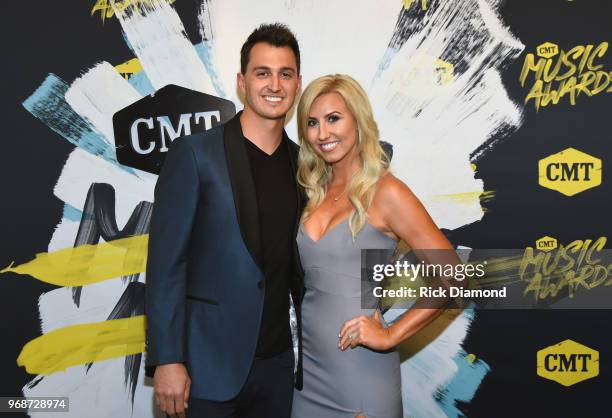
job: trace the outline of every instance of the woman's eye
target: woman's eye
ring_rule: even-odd
[[[308,127],[312,127],[316,126],[316,121],[312,119],[311,119],[307,121],[307,125]]]
[[[328,116],[328,121],[329,123],[333,123],[339,120],[339,117],[336,115],[332,115]]]

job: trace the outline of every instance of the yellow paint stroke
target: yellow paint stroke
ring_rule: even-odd
[[[472,364],[476,361],[476,355],[475,355],[471,353],[466,356],[466,361]]]
[[[493,199],[495,195],[495,191],[485,191],[483,192],[467,192],[448,194],[442,194],[434,196],[431,200],[437,202],[446,200],[453,203],[466,204],[471,204],[477,201],[481,203],[489,201]]]
[[[522,281],[519,272],[523,256],[498,257],[489,259],[486,260],[486,275],[478,280],[470,282],[473,288],[483,288],[506,285]]]
[[[439,85],[446,85],[453,81],[454,77],[454,65],[448,62],[441,59],[435,59],[435,70],[439,78]]]
[[[111,18],[115,15],[115,11],[111,3],[111,0],[96,0],[95,4],[92,8],[90,15],[93,16],[96,12],[100,12],[100,17],[103,23],[104,23],[107,18]],[[132,6],[136,7],[143,6],[151,8],[155,6],[156,0],[115,0],[115,6],[120,13],[129,7]],[[171,4],[177,0],[164,0],[168,3]]]
[[[59,250],[54,252],[37,254],[34,260],[14,267],[12,263],[0,273],[11,272],[23,275],[29,275],[41,281],[59,286],[84,286],[117,277],[144,272],[146,268],[148,234],[134,236],[93,245],[85,245]]]
[[[146,323],[144,314],[136,317],[69,326],[55,330],[34,339],[27,343],[23,348],[17,360],[18,365],[25,367],[28,373],[46,375],[65,370],[69,367],[141,353],[145,350],[145,335]]]
[[[415,1],[416,0],[403,0],[403,3],[404,9],[409,9]],[[423,11],[427,10],[427,0],[421,0],[421,8]]]
[[[140,62],[136,57],[132,59],[127,61],[121,64],[115,66],[115,68],[124,78],[124,79],[128,80],[130,76],[138,73],[142,70],[142,66]]]

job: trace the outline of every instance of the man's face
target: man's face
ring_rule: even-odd
[[[261,117],[267,119],[283,119],[294,103],[297,93],[301,87],[301,77],[298,73],[296,58],[291,48],[287,47],[277,47],[261,42],[254,45],[251,50],[245,74],[238,73],[238,85],[245,98],[245,109],[248,108]]]

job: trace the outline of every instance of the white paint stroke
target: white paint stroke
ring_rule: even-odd
[[[84,206],[88,191],[92,183],[108,183],[115,189],[116,203],[116,217],[118,225],[124,225],[138,203],[142,201],[153,202],[153,196],[155,182],[141,179],[128,173],[105,161],[79,149],[75,149],[68,158],[53,192],[58,198],[76,208],[82,210]]]
[[[87,71],[72,83],[65,95],[66,100],[78,115],[91,122],[96,129],[105,136],[109,143],[114,147],[115,145],[112,118],[114,113],[143,98],[116,70],[109,62],[100,62]]]
[[[509,60],[517,57],[524,46],[503,26],[496,13],[497,1],[459,0],[452,2],[440,2],[426,14],[409,38],[393,56],[388,66],[380,75],[369,92],[383,139],[394,144],[393,172],[413,189],[440,227],[454,229],[481,219],[483,215],[478,196],[483,190],[482,181],[474,178],[474,173],[470,165],[470,154],[488,141],[501,129],[519,126],[522,116],[519,106],[510,100],[499,75],[500,68]],[[450,82],[442,84],[435,60],[441,57],[454,66],[455,72]],[[441,195],[452,195],[471,193],[472,199],[437,199]]]
[[[81,295],[79,308],[73,303],[71,287],[63,287],[44,293],[39,299],[39,310],[41,321],[41,330],[43,334],[66,326],[105,321],[108,317],[128,285],[119,277],[109,280],[84,286]]]
[[[48,246],[48,251],[51,252],[66,248],[73,247],[80,223],[66,218],[62,218],[59,224],[55,227],[54,232]]]
[[[214,94],[214,89],[209,76],[193,45],[187,36],[182,22],[176,12],[168,2],[163,0],[151,0],[142,5],[136,4],[121,10],[112,2],[114,10],[129,43],[133,51],[138,58],[151,83],[156,90],[170,83],[209,94]]]
[[[165,417],[159,411],[155,414],[153,387],[151,383],[145,384],[144,361],[141,363],[133,406],[128,396],[128,392],[124,383],[124,358],[118,358],[94,363],[91,369],[86,373],[84,366],[75,366],[68,369],[64,372],[59,372],[45,377],[34,388],[28,388],[27,385],[23,388],[24,396],[30,397],[45,396],[69,397],[70,401],[69,412],[30,412],[28,416],[44,418],[93,417],[138,418],[151,417],[160,418]]]

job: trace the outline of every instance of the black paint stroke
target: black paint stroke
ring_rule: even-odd
[[[135,316],[144,315],[145,291],[145,287],[144,283],[135,281],[129,283],[115,306],[107,318],[107,320],[130,318]],[[125,386],[129,391],[129,396],[133,406],[142,356],[142,353],[131,355],[125,357],[124,379]],[[93,364],[93,363],[89,363],[85,365],[87,373]]]
[[[140,235],[148,233],[153,204],[145,201],[140,202],[135,208],[123,229],[119,230],[116,220],[115,203],[115,191],[112,185],[104,183],[93,183],[88,191],[81,220],[75,241],[74,247],[89,244],[97,244],[101,236],[106,242],[135,235]],[[72,288],[73,301],[79,308],[82,286]],[[131,282],[137,281],[140,273],[121,277],[124,281]]]
[[[148,233],[153,205],[151,202],[141,201],[135,208],[123,229],[118,228],[116,219],[115,202],[115,190],[112,185],[104,183],[93,183],[89,188],[74,246],[97,244],[102,237],[107,243],[115,240]],[[109,315],[108,320],[133,317],[144,314],[144,284],[139,282],[140,273],[122,276],[123,282],[128,284],[122,295]],[[142,353],[125,356],[124,380],[133,407],[142,354]],[[72,288],[73,303],[80,308],[80,302],[82,286]],[[85,365],[87,373],[94,363],[89,363]]]

